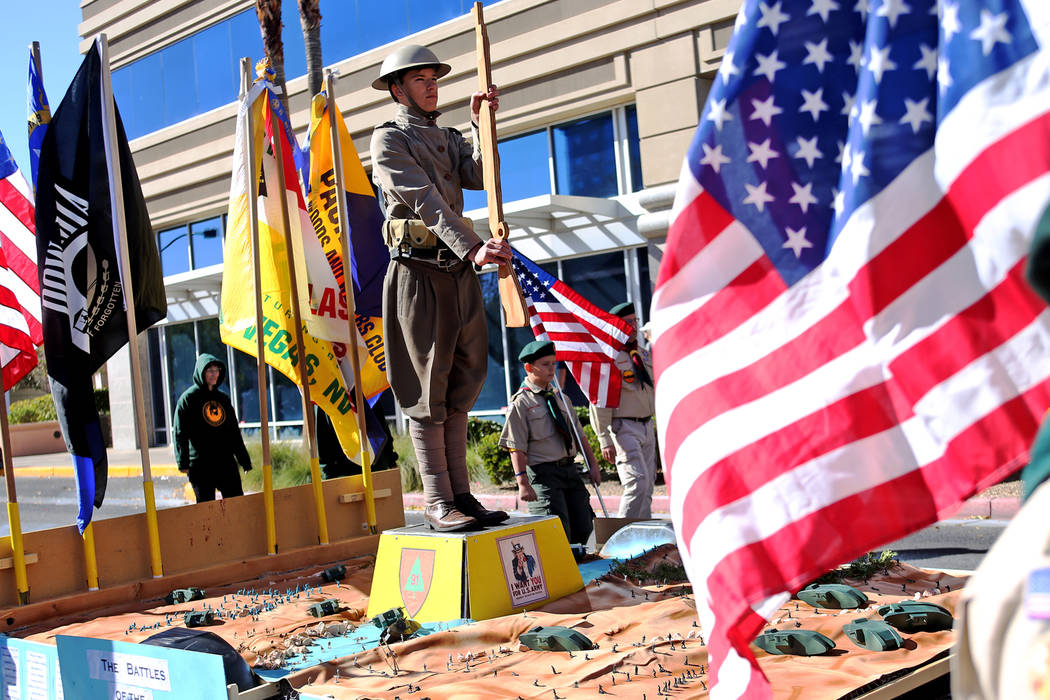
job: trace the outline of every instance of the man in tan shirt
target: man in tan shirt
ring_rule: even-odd
[[[433,529],[452,530],[504,521],[507,513],[486,510],[470,493],[466,462],[467,416],[484,384],[487,367],[487,327],[475,265],[510,263],[511,246],[503,240],[482,240],[462,216],[464,188],[483,189],[481,150],[470,145],[457,130],[437,126],[437,84],[452,69],[424,47],[408,44],[386,57],[373,88],[388,92],[398,106],[393,120],[377,126],[370,146],[374,181],[381,190],[388,217],[383,229],[392,255],[385,280],[383,308],[388,377],[396,400],[406,414],[424,488],[426,521]],[[489,100],[492,110],[498,109],[498,91],[492,85],[487,93],[475,92],[470,101],[475,144],[479,142],[476,126],[482,101]]]
[[[575,438],[584,434],[575,411],[566,411],[565,404],[550,386],[557,370],[554,342],[537,340],[526,345],[517,358],[524,363],[526,378],[513,397],[500,440],[500,445],[510,450],[521,501],[528,502],[530,514],[558,515],[570,543],[585,545],[592,531],[594,515],[589,502],[590,497],[574,461],[577,452]],[[600,473],[589,443],[583,442],[591,480],[596,486],[600,481]]]
[[[618,513],[618,517],[651,518],[652,493],[657,471],[656,438],[652,418],[655,406],[652,361],[648,351],[638,347],[634,339],[618,355],[615,362],[622,379],[620,401],[618,408],[601,408],[591,405],[591,423],[599,440],[604,460],[615,463],[624,491]],[[634,305],[628,302],[616,305],[609,311],[635,327],[636,317]]]

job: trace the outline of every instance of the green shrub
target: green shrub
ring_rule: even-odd
[[[96,409],[101,414],[105,414],[110,412],[109,392],[107,388],[96,388],[94,391],[94,398]]]
[[[308,453],[299,441],[270,441],[270,459],[273,472],[274,489],[277,489],[311,483]],[[242,476],[242,484],[246,490],[261,491],[263,487],[262,482],[262,450],[261,439],[246,440],[246,445],[254,469]]]
[[[588,408],[584,407],[574,407],[577,415],[584,429],[584,433],[599,464],[599,468],[602,472],[603,476],[603,480],[611,479],[618,480],[618,473],[616,470],[615,465],[607,461],[602,457],[600,445],[595,432],[593,428],[590,424],[590,413]]]
[[[468,417],[467,433],[468,445],[472,443],[476,443],[488,435],[501,433],[503,427],[498,423],[491,420],[474,417]]]
[[[499,446],[499,440],[500,434],[497,432],[486,435],[476,443],[476,450],[489,480],[496,485],[514,481],[514,472],[509,451]]]
[[[408,435],[395,433],[393,437],[394,449],[397,454],[403,493],[422,491],[422,482],[418,472],[417,461],[414,448]]]
[[[42,422],[56,420],[57,416],[51,394],[47,394],[35,398],[18,401],[11,404],[9,410],[9,423],[16,424]]]

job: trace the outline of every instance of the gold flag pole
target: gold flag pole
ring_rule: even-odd
[[[329,540],[326,514],[316,441],[315,422],[310,394],[309,379],[304,367],[306,349],[303,336],[299,292],[294,262],[293,242],[290,229],[290,221],[285,186],[286,165],[282,148],[278,147],[275,151],[279,182],[278,188],[269,188],[268,192],[276,192],[280,202],[284,241],[286,248],[292,301],[291,306],[295,328],[295,339],[299,354],[298,367],[300,375],[303,404],[304,438],[307,442],[310,455],[310,469],[318,524],[319,544],[328,544]],[[272,112],[272,107],[267,100],[267,109],[271,112],[275,141],[279,144],[276,134],[276,130],[284,127]]]
[[[330,129],[338,218],[343,254],[344,281],[350,338],[349,352],[355,388],[356,413],[367,519],[370,534],[378,534],[375,509],[371,446],[368,440],[365,407],[366,403],[361,378],[360,360],[358,354],[358,333],[356,325],[356,304],[352,270],[349,259],[350,250],[349,237],[349,219],[345,192],[342,153],[338,124],[342,117],[335,108],[333,71],[327,70],[325,78],[325,86]]]
[[[7,508],[16,586],[18,591],[19,604],[24,605],[29,603],[29,591],[19,510],[15,485],[11,452],[11,442],[7,409],[5,398],[6,389],[3,385],[2,375],[0,375],[0,448],[3,458],[3,467],[7,491]]]
[[[131,275],[124,206],[122,178],[119,155],[116,151],[117,136],[109,61],[107,35],[103,33],[98,36],[101,59],[102,107],[105,127],[104,138],[109,178],[110,200],[115,237],[119,246],[121,280],[127,319],[128,343],[132,375],[131,379],[137,437],[141,456],[148,536],[153,577],[160,578],[163,574],[156,509],[149,454],[142,386],[142,373],[139,352],[137,323],[134,298],[134,282]]]
[[[249,118],[247,133],[248,206],[254,283],[257,350],[257,385],[259,397],[260,427],[264,510],[267,550],[267,555],[276,555],[277,551],[272,468],[268,417],[267,370],[264,337],[262,330],[264,322],[262,303],[260,246],[257,201],[258,165],[255,160],[255,126]],[[241,60],[241,96],[247,95],[252,83],[251,61],[244,56]]]

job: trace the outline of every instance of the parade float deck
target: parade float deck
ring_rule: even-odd
[[[139,643],[169,626],[181,626],[185,611],[216,610],[223,614],[208,630],[227,640],[260,675],[270,680],[285,678],[306,698],[456,698],[471,697],[578,698],[608,695],[624,698],[706,697],[708,657],[688,582],[661,579],[681,565],[674,545],[663,545],[612,571],[605,559],[581,564],[584,589],[529,611],[476,622],[462,619],[427,623],[415,638],[387,646],[378,644],[379,631],[366,616],[376,558],[367,554],[312,564],[293,571],[268,572],[208,587],[205,600],[171,606],[158,599],[122,604],[119,609],[87,611],[37,621],[8,633],[52,645],[59,634]],[[826,655],[809,657],[757,655],[777,698],[859,698],[872,689],[892,684],[945,657],[954,637],[951,631],[904,634],[905,648],[878,654],[855,646],[842,632],[843,625],[860,617],[874,617],[877,605],[922,596],[952,611],[963,578],[899,564],[865,582],[850,581],[868,596],[870,603],[864,610],[816,610],[793,599],[774,617],[770,628],[816,630],[830,637],[838,646]],[[538,626],[566,626],[585,634],[598,648],[575,652],[531,651],[517,642],[520,635]],[[339,600],[340,612],[317,619],[307,614],[310,605],[332,598]],[[336,563],[346,565],[346,577],[338,583],[323,583],[320,572]],[[502,575],[493,571],[494,584],[502,585]]]

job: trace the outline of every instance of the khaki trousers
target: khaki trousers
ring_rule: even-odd
[[[385,280],[383,304],[384,332],[388,379],[397,402],[408,417],[424,423],[443,423],[450,413],[471,411],[483,386],[487,369],[488,337],[480,284],[472,265],[463,261],[450,271],[444,271],[427,262],[402,259],[391,259]]]
[[[617,517],[650,518],[653,490],[657,469],[655,432],[652,419],[644,423],[628,419],[614,418],[610,426],[613,442],[617,452],[616,459],[616,468],[624,489]]]

